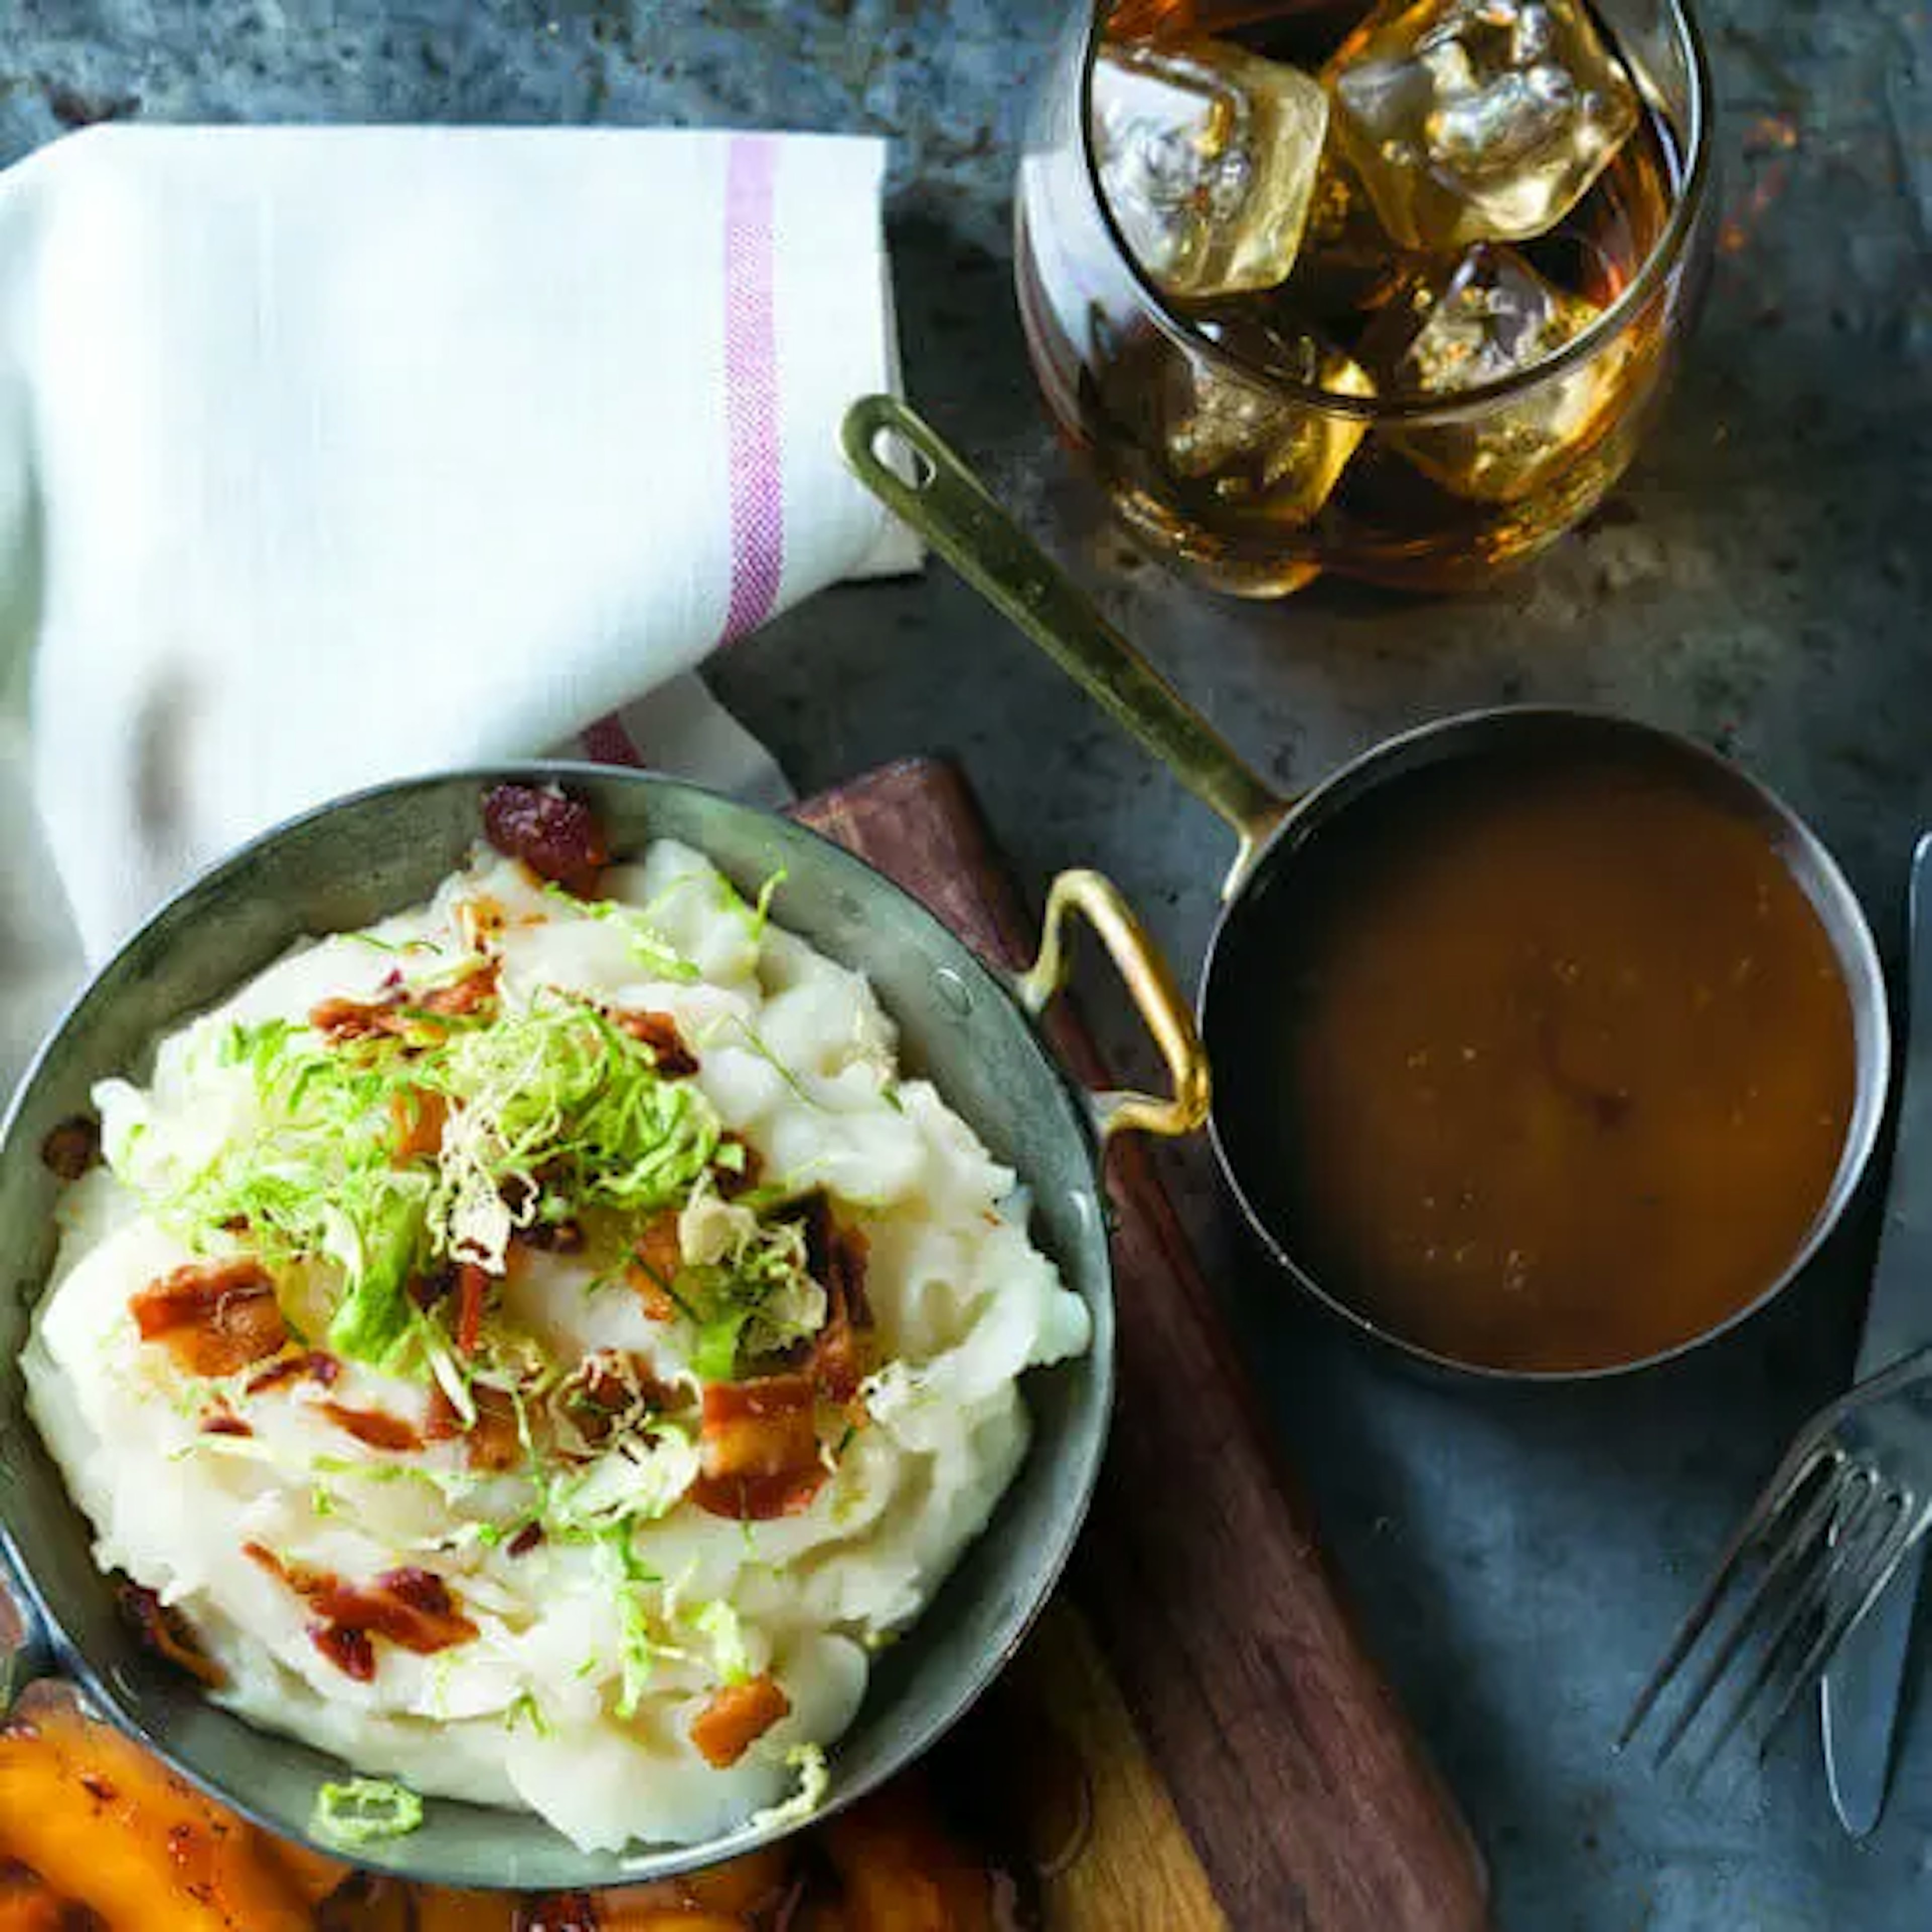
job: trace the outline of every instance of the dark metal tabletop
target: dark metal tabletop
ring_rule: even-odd
[[[1517,698],[1608,704],[1726,746],[1808,815],[1843,861],[1895,958],[1909,850],[1932,807],[1932,20],[1922,0],[1702,0],[1723,108],[1724,228],[1709,310],[1672,407],[1633,474],[1590,524],[1522,574],[1457,602],[1408,600],[1324,584],[1274,608],[1212,602],[1134,557],[1063,464],[1033,396],[1012,305],[1006,218],[1018,127],[1058,8],[1027,0],[8,0],[0,5],[0,160],[91,118],[687,122],[878,130],[896,139],[891,236],[910,394],[1259,766],[1292,787],[1388,731],[1445,710]],[[1168,1167],[1371,1638],[1488,1850],[1506,1932],[1918,1932],[1932,1910],[1932,1712],[1912,1726],[1888,1820],[1863,1847],[1838,1835],[1810,1732],[1795,1730],[1766,1769],[1688,1799],[1608,1752],[1616,1720],[1697,1579],[1795,1424],[1847,1374],[1874,1229],[1869,1201],[1792,1296],[1734,1337],[1671,1372],[1569,1392],[1462,1393],[1409,1380],[1318,1321],[1242,1246],[1204,1149]],[[1202,956],[1227,853],[1223,832],[940,567],[916,581],[831,592],[733,650],[714,682],[806,788],[912,750],[956,753],[1026,880],[1075,861],[1102,866],[1142,905],[1184,970]],[[1103,1000],[1098,1018],[1124,1050],[1132,1030]]]

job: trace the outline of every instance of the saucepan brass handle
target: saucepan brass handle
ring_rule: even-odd
[[[1131,1129],[1169,1138],[1191,1133],[1205,1123],[1210,1106],[1210,1081],[1207,1054],[1189,1005],[1160,951],[1119,890],[1102,875],[1090,870],[1070,870],[1056,876],[1048,892],[1038,958],[1014,984],[1025,1010],[1037,1019],[1064,988],[1072,966],[1068,924],[1074,914],[1082,915],[1102,940],[1166,1063],[1174,1087],[1168,1098],[1125,1090],[1101,1091],[1089,1096],[1095,1126],[1103,1144],[1115,1132]]]
[[[844,460],[856,476],[1075,680],[1102,708],[1134,736],[1237,833],[1240,844],[1223,894],[1231,898],[1250,872],[1289,807],[1172,688],[1070,579],[1027,536],[933,428],[895,397],[874,394],[854,403],[842,422]]]

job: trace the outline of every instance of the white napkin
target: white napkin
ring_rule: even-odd
[[[282,815],[354,784],[438,764],[559,748],[590,729],[593,753],[622,758],[640,736],[652,760],[727,784],[775,784],[774,770],[692,678],[616,720],[606,716],[806,595],[845,575],[917,562],[838,460],[836,427],[852,397],[894,384],[896,357],[880,217],[880,143],[839,137],[578,130],[168,128],[104,128],[57,142],[0,176],[0,1072],[76,964],[24,806],[29,794],[86,952],[98,957],[188,872]]]

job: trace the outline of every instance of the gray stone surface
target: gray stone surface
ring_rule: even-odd
[[[1928,639],[1932,337],[1932,27],[1919,1],[1708,0],[1705,9],[1724,107],[1725,202],[1744,238],[1720,262],[1701,340],[1670,414],[1608,516],[1520,577],[1460,602],[1412,602],[1324,586],[1272,609],[1207,602],[1130,556],[1058,458],[1034,403],[1010,302],[1004,220],[1017,122],[1058,9],[1029,0],[0,0],[0,159],[103,112],[165,118],[699,122],[884,130],[898,137],[892,236],[912,391],[1047,540],[1265,772],[1294,785],[1387,732],[1445,710],[1514,697],[1598,701],[1725,742],[1815,820],[1894,944],[1910,840],[1932,814],[1932,639]],[[1831,1823],[1812,1736],[1794,1733],[1763,1773],[1689,1798],[1608,1754],[1615,1722],[1703,1567],[1795,1424],[1846,1372],[1872,1230],[1869,1208],[1780,1308],[1690,1365],[1628,1385],[1510,1399],[1424,1387],[1367,1358],[1299,1306],[1241,1246],[1204,1154],[1169,1168],[1370,1631],[1489,1850],[1507,1932],[1905,1932],[1932,1913],[1932,1720],[1916,1725],[1889,1816],[1869,1846],[1849,1846]],[[1077,860],[1104,866],[1142,904],[1184,968],[1202,953],[1226,845],[1217,826],[940,569],[920,582],[831,594],[735,650],[716,682],[808,788],[913,749],[956,752],[1027,880]],[[1131,1033],[1103,987],[1095,1004],[1125,1058]],[[1799,130],[1788,154],[1759,124],[1775,114]]]

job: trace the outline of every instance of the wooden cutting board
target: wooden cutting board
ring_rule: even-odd
[[[1489,1923],[1484,1870],[1469,1834],[1340,1608],[1304,1504],[1273,1462],[1252,1392],[1145,1151],[1129,1137],[1110,1158],[1119,1330],[1119,1404],[1100,1488],[1067,1583],[974,1728],[971,1759],[1012,1780],[1057,1932],[1476,1932]],[[959,773],[940,761],[906,760],[807,802],[798,814],[906,886],[986,957],[1004,965],[1025,963],[1035,936]],[[1106,1084],[1092,1042],[1063,1008],[1051,1026],[1056,1046],[1082,1080]]]

